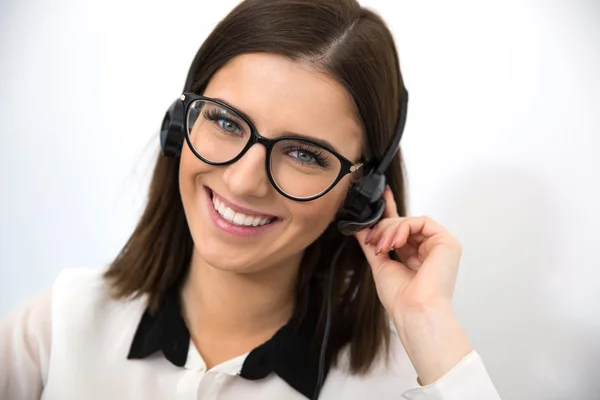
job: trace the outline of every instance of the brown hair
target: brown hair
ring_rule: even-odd
[[[382,157],[395,131],[400,106],[402,81],[395,45],[391,34],[381,18],[373,12],[363,8],[354,0],[246,0],[237,6],[214,30],[199,49],[191,66],[184,90],[201,94],[214,73],[234,57],[247,53],[263,52],[277,54],[298,62],[307,63],[336,80],[350,94],[364,132],[363,159],[376,160]],[[160,306],[167,291],[181,284],[189,269],[193,244],[184,213],[178,186],[179,160],[159,156],[150,186],[148,203],[135,230],[105,275],[118,297],[147,294],[150,308],[155,309]],[[355,239],[351,238],[337,264],[332,298],[333,316],[328,347],[328,358],[335,362],[341,349],[348,344],[350,348],[350,370],[354,373],[365,373],[379,354],[387,354],[390,332],[386,313],[378,298],[371,272],[365,257]],[[341,237],[333,223],[305,252],[298,278],[296,297],[297,306],[307,303],[309,282],[317,281],[319,290],[317,308],[308,312],[319,316],[315,341],[319,346],[324,329],[326,311],[324,301],[329,267],[323,265],[339,245]],[[405,215],[405,190],[401,155],[399,151],[385,175],[395,197],[400,215]]]

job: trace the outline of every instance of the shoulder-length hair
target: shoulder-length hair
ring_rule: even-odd
[[[378,15],[362,7],[354,0],[245,0],[221,21],[199,49],[190,68],[184,91],[203,92],[214,73],[235,57],[247,53],[273,53],[301,63],[306,63],[334,79],[347,91],[354,103],[357,120],[361,123],[364,135],[363,158],[372,161],[382,157],[394,134],[400,108],[402,80],[396,48],[391,33]],[[189,269],[193,243],[184,213],[178,185],[179,160],[159,156],[153,174],[146,208],[133,233],[105,274],[117,297],[147,295],[151,310],[158,309],[167,292],[183,282]],[[351,238],[336,267],[333,293],[331,330],[328,345],[328,358],[335,363],[342,348],[349,345],[349,365],[351,373],[366,373],[379,354],[387,354],[390,338],[388,317],[378,298],[370,267],[356,240]],[[305,252],[297,281],[296,292],[296,309],[302,304],[307,304],[310,282],[317,282],[317,309],[307,310],[312,316],[319,315],[314,341],[320,345],[324,330],[326,311],[324,299],[330,268],[321,264],[331,259],[342,238],[333,223]],[[387,180],[395,197],[400,215],[406,215],[404,177],[401,156],[399,151],[386,173]]]

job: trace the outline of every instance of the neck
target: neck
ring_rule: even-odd
[[[208,264],[194,252],[189,275],[183,289],[182,296],[183,314],[193,337],[210,340],[224,339],[255,338],[260,342],[268,340],[278,329],[288,321],[292,314],[294,306],[295,285],[302,254],[296,255],[285,261],[261,271],[243,274],[220,270]]]

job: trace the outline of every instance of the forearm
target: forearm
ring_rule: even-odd
[[[416,371],[422,385],[427,385],[433,383],[447,373],[472,351],[465,333],[454,317],[452,310],[450,306],[430,308],[405,313],[402,317],[394,319],[399,336]]]

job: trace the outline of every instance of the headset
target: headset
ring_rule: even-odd
[[[344,204],[337,217],[339,231],[344,235],[349,236],[374,225],[382,216],[386,205],[382,199],[386,184],[385,172],[397,152],[406,122],[408,99],[408,92],[402,85],[401,92],[401,102],[396,130],[391,142],[381,160],[378,164],[373,163],[369,166],[363,167],[368,169],[365,175],[355,184],[350,189]],[[160,133],[160,142],[163,155],[169,157],[176,157],[180,155],[185,138],[185,112],[182,99],[180,98],[174,101],[164,116]]]
[[[377,223],[383,214],[385,207],[385,203],[382,198],[386,184],[385,172],[399,149],[399,145],[405,128],[408,104],[408,92],[403,85],[401,88],[401,101],[398,120],[396,127],[396,131],[384,155],[377,165],[371,168],[362,179],[351,188],[345,201],[342,209],[338,215],[338,229],[344,235],[349,236],[372,226]]]
[[[343,236],[343,240],[332,258],[326,294],[326,323],[320,351],[317,385],[312,400],[317,400],[324,382],[326,349],[331,326],[331,300],[333,288],[335,265],[347,243],[349,236],[375,225],[381,218],[385,209],[385,203],[382,198],[386,184],[385,172],[396,154],[405,128],[408,105],[408,92],[402,84],[399,115],[394,136],[380,161],[369,163],[366,174],[355,184],[351,187],[341,210],[336,217],[338,229]],[[183,96],[173,102],[164,116],[160,133],[160,139],[162,154],[167,157],[178,157],[181,153],[182,147],[185,140],[185,114]],[[186,87],[189,86],[191,73],[186,82]]]

